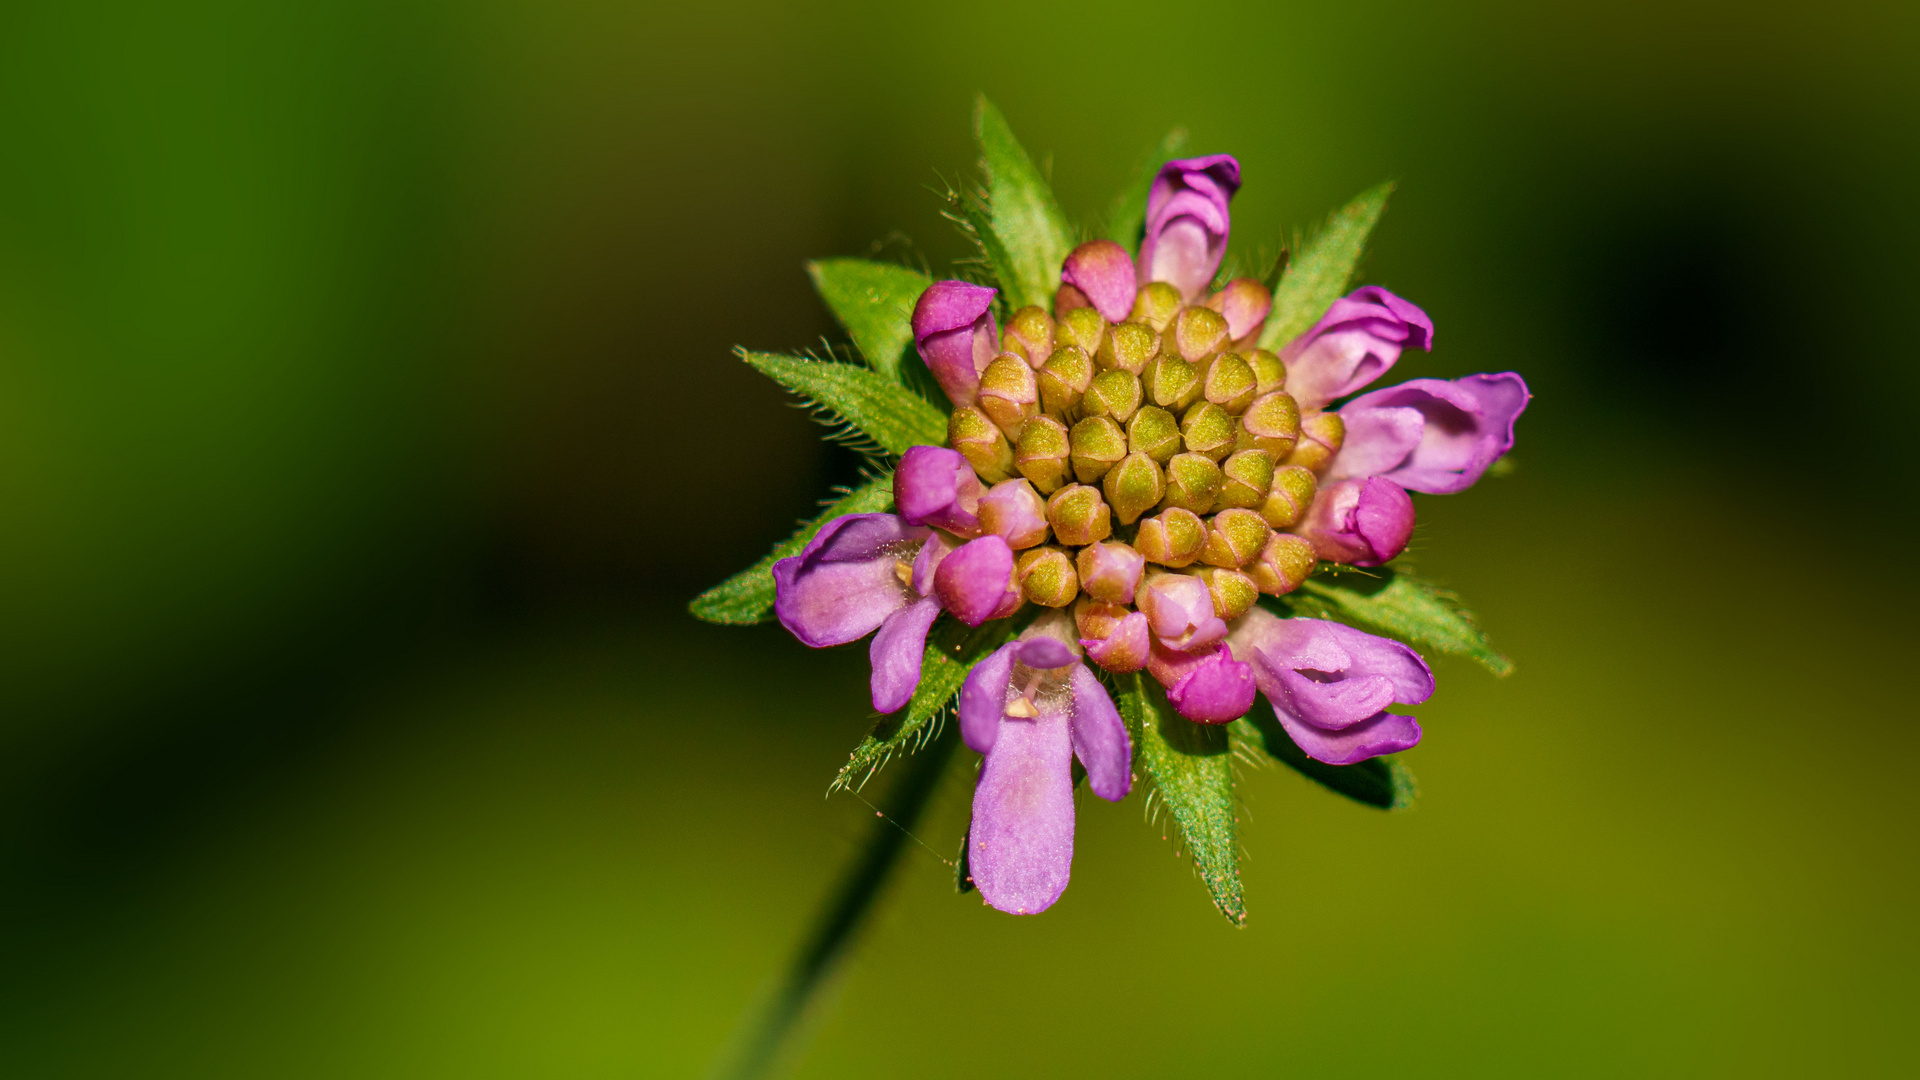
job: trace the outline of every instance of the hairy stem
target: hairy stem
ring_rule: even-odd
[[[926,746],[908,759],[906,772],[892,787],[866,846],[826,906],[773,998],[736,1047],[736,1054],[714,1074],[729,1080],[754,1080],[767,1075],[780,1050],[812,1000],[863,927],[890,873],[931,797],[958,742],[958,724],[948,723]]]

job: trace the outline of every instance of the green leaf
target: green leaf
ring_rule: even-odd
[[[704,621],[727,625],[749,625],[766,621],[771,617],[775,591],[772,567],[778,560],[796,555],[829,521],[846,514],[883,512],[892,508],[892,476],[890,472],[866,482],[837,500],[757,563],[698,596],[688,605],[691,613]]]
[[[1143,157],[1127,187],[1117,196],[1108,214],[1107,237],[1134,251],[1142,238],[1149,195],[1152,184],[1165,162],[1174,158],[1185,145],[1188,137],[1185,128],[1175,128],[1166,135],[1156,147]]]
[[[1304,753],[1281,726],[1271,710],[1257,706],[1249,714],[1229,726],[1234,736],[1333,791],[1368,805],[1389,810],[1402,809],[1411,805],[1418,792],[1415,783],[1409,771],[1391,755],[1372,758],[1352,765],[1336,766],[1317,761]]]
[[[1366,191],[1330,216],[1324,227],[1289,264],[1274,293],[1274,304],[1258,345],[1276,352],[1315,324],[1348,289],[1370,233],[1384,211],[1395,184],[1387,182]]]
[[[1157,682],[1137,674],[1118,677],[1118,706],[1136,742],[1137,758],[1153,781],[1158,798],[1165,803],[1219,910],[1236,926],[1244,926],[1246,917],[1237,862],[1237,829],[1231,767],[1230,740],[1225,726],[1192,723],[1173,712]]]
[[[1459,656],[1475,660],[1497,676],[1510,674],[1514,665],[1492,645],[1457,596],[1406,571],[1384,568],[1366,573],[1349,572],[1332,579],[1313,577],[1281,601],[1293,614],[1335,620],[1400,640],[1423,652]]]
[[[976,98],[975,126],[986,183],[987,221],[981,238],[999,279],[1006,300],[1012,309],[1035,305],[1050,309],[1064,259],[1074,245],[1074,235],[1047,181],[1018,142],[999,110],[982,95]]]
[[[896,753],[917,751],[937,730],[928,724],[943,713],[959,690],[973,665],[1025,628],[1037,614],[1037,610],[989,622],[976,629],[950,618],[943,618],[930,635],[923,658],[921,678],[906,709],[879,719],[869,735],[857,746],[828,789],[858,789]]]
[[[872,370],[850,364],[737,350],[742,360],[807,400],[825,409],[864,435],[885,452],[897,456],[913,445],[944,445],[947,435],[947,420],[936,407],[891,379]]]
[[[874,371],[899,381],[901,354],[912,337],[911,318],[914,303],[932,282],[926,275],[902,266],[850,258],[835,258],[808,262],[808,271],[818,291]]]

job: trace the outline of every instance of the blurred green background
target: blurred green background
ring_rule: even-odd
[[[1916,908],[1913,562],[1920,71],[1912,6],[1675,4],[677,5],[591,1],[180,3],[15,3],[0,10],[0,1061],[16,1077],[600,1077],[698,1075],[772,978],[874,817],[825,782],[867,725],[863,648],[814,655],[770,627],[723,632],[683,615],[686,598],[761,553],[856,465],[727,348],[802,348],[836,332],[800,269],[805,257],[876,252],[944,264],[963,250],[928,190],[968,171],[970,95],[985,90],[1052,172],[1068,212],[1092,224],[1139,155],[1173,124],[1244,163],[1235,238],[1269,245],[1384,177],[1402,181],[1365,273],[1427,307],[1441,330],[1396,376],[1521,369],[1536,391],[1510,478],[1420,503],[1419,566],[1464,593],[1520,668],[1508,681],[1447,661],[1412,766],[1425,797],[1392,817],[1346,803],[1277,768],[1242,776],[1249,929],[1231,930],[1134,800],[1083,803],[1074,887],[1044,918],[1008,919],[949,889],[966,785],[954,776],[816,1026],[802,1076],[1914,1075]]]

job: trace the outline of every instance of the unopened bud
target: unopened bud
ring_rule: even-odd
[[[1060,421],[1048,416],[1037,416],[1028,420],[1012,453],[1012,460],[1021,475],[1028,479],[1041,495],[1050,495],[1066,482],[1070,458],[1070,444],[1068,430]]]
[[[1124,322],[1112,326],[1102,340],[1096,358],[1102,368],[1128,371],[1136,375],[1142,372],[1146,364],[1160,349],[1160,336],[1144,323]]]
[[[1029,549],[1046,541],[1048,529],[1044,503],[1028,480],[1012,479],[994,485],[981,500],[977,513],[984,531],[1002,536],[1013,550]]]
[[[989,483],[996,483],[1007,478],[1013,470],[1013,455],[1007,439],[986,413],[976,406],[958,406],[950,415],[948,427],[948,445],[963,455],[979,476]]]
[[[1039,413],[1039,394],[1034,372],[1020,356],[1002,353],[981,375],[977,403],[1000,428],[1012,438],[1017,438],[1027,419]]]
[[[1221,313],[1228,325],[1229,337],[1235,342],[1249,341],[1259,333],[1273,305],[1272,294],[1262,283],[1250,278],[1235,278],[1208,299],[1205,305],[1210,309]]]
[[[1228,352],[1216,357],[1208,367],[1204,382],[1203,395],[1207,400],[1222,407],[1228,413],[1236,416],[1244,412],[1254,399],[1257,380],[1252,368],[1239,354]]]
[[[1158,355],[1145,366],[1142,377],[1146,399],[1155,405],[1176,412],[1184,409],[1199,397],[1201,382],[1198,370],[1192,365],[1177,357],[1163,353]]]
[[[1083,419],[1074,425],[1070,433],[1070,454],[1075,478],[1082,484],[1091,483],[1099,479],[1127,453],[1125,437],[1119,425],[1110,417],[1100,416]]]
[[[1083,598],[1075,605],[1074,616],[1081,643],[1089,658],[1109,672],[1124,673],[1140,670],[1146,663],[1151,649],[1150,630],[1147,618],[1144,614],[1116,604]]]
[[[1094,374],[1094,366],[1090,357],[1076,346],[1066,345],[1054,350],[1036,376],[1043,411],[1062,415],[1079,404]]]
[[[1023,552],[1016,558],[1015,579],[1025,598],[1043,607],[1062,608],[1072,602],[1078,594],[1079,582],[1072,558],[1061,548],[1046,546]]]
[[[1054,323],[1050,315],[1042,308],[1031,305],[1016,311],[1001,334],[1001,351],[1021,356],[1033,369],[1038,369],[1047,361],[1053,350]]]
[[[1130,525],[1142,514],[1159,504],[1165,489],[1165,482],[1159,466],[1144,453],[1135,452],[1129,454],[1107,472],[1103,480],[1103,489],[1114,514],[1122,525]]]
[[[1186,411],[1181,424],[1183,441],[1188,451],[1205,455],[1216,462],[1223,460],[1235,449],[1236,428],[1235,419],[1219,406],[1211,402],[1203,401],[1194,405]]]
[[[1076,564],[1082,588],[1095,599],[1112,604],[1131,604],[1145,565],[1145,559],[1134,548],[1120,542],[1104,542],[1081,548]]]
[[[1162,281],[1154,281],[1140,288],[1129,320],[1144,323],[1158,333],[1165,332],[1183,306],[1183,298],[1178,288],[1170,283]]]
[[[1337,413],[1316,412],[1307,414],[1300,422],[1300,435],[1292,452],[1286,459],[1287,464],[1303,466],[1317,473],[1325,470],[1343,445],[1345,432],[1344,421]]]
[[[1081,413],[1086,416],[1109,416],[1122,425],[1130,420],[1141,406],[1142,390],[1139,378],[1124,370],[1112,369],[1102,371],[1093,377],[1081,401]]]
[[[1261,397],[1284,387],[1286,372],[1284,364],[1276,354],[1263,348],[1240,353],[1253,372],[1256,380],[1255,397]]]
[[[1199,557],[1206,541],[1206,527],[1197,515],[1184,509],[1173,508],[1140,522],[1133,546],[1147,561],[1169,567],[1184,567]]]
[[[1164,331],[1162,349],[1196,365],[1220,352],[1228,343],[1228,329],[1225,317],[1205,307],[1189,307],[1181,310]]]
[[[1223,508],[1260,508],[1267,498],[1272,485],[1274,466],[1272,456],[1263,450],[1252,449],[1239,451],[1229,456],[1222,466],[1224,479],[1216,505]]]
[[[1059,543],[1072,547],[1084,546],[1107,538],[1111,533],[1111,512],[1098,489],[1074,483],[1060,489],[1049,498],[1047,504],[1047,518]]]
[[[1127,428],[1129,452],[1142,452],[1163,465],[1184,448],[1178,424],[1172,414],[1161,408],[1149,405],[1143,407],[1134,415]]]
[[[1240,418],[1236,442],[1236,449],[1262,449],[1273,455],[1276,462],[1284,462],[1293,450],[1301,429],[1300,413],[1294,399],[1284,391],[1274,391],[1256,399]]]
[[[1198,453],[1186,452],[1174,456],[1167,465],[1167,483],[1164,497],[1166,505],[1202,515],[1212,512],[1222,486],[1223,476],[1220,467],[1210,458]]]
[[[1284,595],[1298,588],[1312,572],[1318,560],[1312,544],[1304,538],[1293,534],[1275,532],[1269,538],[1259,557],[1245,567],[1244,571],[1260,591],[1273,595]]]
[[[1213,567],[1201,567],[1193,572],[1205,582],[1211,595],[1216,615],[1223,620],[1232,620],[1247,612],[1258,599],[1259,591],[1254,581],[1245,573],[1236,570]]]
[[[1055,348],[1065,345],[1077,346],[1090,357],[1096,353],[1107,328],[1107,322],[1094,307],[1080,307],[1060,314],[1056,321],[1054,336]]]
[[[1289,465],[1276,468],[1273,473],[1269,494],[1259,507],[1262,518],[1274,529],[1288,528],[1299,522],[1311,506],[1318,486],[1314,473],[1301,466]]]
[[[1253,561],[1265,546],[1272,531],[1259,514],[1243,509],[1228,509],[1214,515],[1209,524],[1207,537],[1201,559],[1210,565],[1227,568],[1237,568]]]

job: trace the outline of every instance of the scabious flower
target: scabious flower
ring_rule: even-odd
[[[1379,476],[1410,490],[1433,494],[1450,494],[1466,489],[1513,446],[1515,422],[1529,400],[1527,386],[1517,373],[1471,375],[1451,382],[1420,378],[1358,396],[1339,410],[1345,426],[1344,444],[1327,469],[1328,479]]]
[[[1290,737],[1307,755],[1328,764],[1343,765],[1410,748],[1419,742],[1422,732],[1415,719],[1386,711],[1391,704],[1418,705],[1431,696],[1435,684],[1426,663],[1408,646],[1334,622],[1307,618],[1282,618],[1256,608],[1239,619],[1228,640],[1233,654],[1251,665],[1252,676]]]

